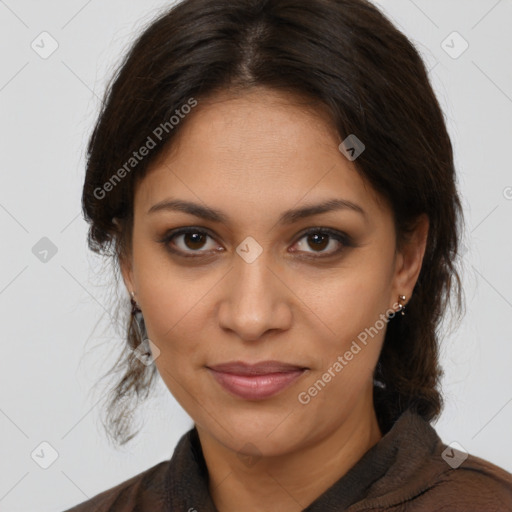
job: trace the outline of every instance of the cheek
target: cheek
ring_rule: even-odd
[[[391,284],[388,266],[375,261],[372,265],[355,265],[349,268],[344,268],[329,276],[322,276],[316,279],[303,279],[299,281],[296,290],[297,294],[316,316],[325,327],[326,332],[339,339],[345,339],[358,334],[361,330],[374,324],[378,318],[388,310],[389,290]]]
[[[142,305],[145,322],[149,338],[157,345],[161,352],[161,358],[171,362],[175,360],[174,356],[180,353],[189,353],[193,352],[200,339],[199,335],[200,327],[198,320],[206,292],[214,286],[216,281],[212,275],[205,273],[201,276],[189,274],[172,265],[161,249],[139,244],[138,249],[134,254],[137,294]]]
[[[144,317],[149,337],[159,346],[163,356],[173,356],[195,354],[201,339],[201,331],[204,324],[204,289],[197,284],[188,288],[184,282],[174,278],[169,280],[161,279],[151,285],[147,281],[147,288],[143,285],[144,295]]]
[[[387,326],[387,322],[383,316],[387,310],[388,285],[384,279],[377,280],[374,274],[371,279],[349,278],[339,278],[336,284],[321,286],[322,294],[318,294],[313,309],[321,321],[326,327],[319,333],[312,335],[308,353],[315,354],[317,363],[311,375],[300,388],[302,399],[307,399],[311,405],[309,411],[314,410],[317,417],[322,417],[327,424],[330,420],[333,408],[341,415],[346,414],[367,391],[373,389],[373,374],[378,360]]]
[[[388,309],[391,261],[384,256],[372,255],[372,257],[360,257],[354,265],[344,267],[327,279],[302,281],[299,293],[315,315],[309,315],[313,322],[321,329],[316,335],[311,331],[315,344],[309,348],[315,351],[318,372],[309,379],[308,383],[315,382],[322,373],[329,370],[336,375],[329,387],[332,391],[336,389],[345,396],[347,389],[355,391],[373,380],[373,372],[379,356],[387,325],[385,314]],[[325,393],[322,400],[336,400],[336,394]]]
[[[205,338],[204,320],[206,313],[204,302],[205,290],[198,285],[187,287],[185,282],[173,276],[173,279],[160,279],[146,282],[143,288],[145,290],[144,315],[148,336],[161,352],[155,362],[158,371],[163,381],[176,400],[189,412],[193,411],[194,401],[190,398],[197,393],[197,370],[204,364]]]

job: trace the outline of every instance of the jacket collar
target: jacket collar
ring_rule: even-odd
[[[357,463],[343,476],[306,508],[303,512],[338,512],[345,510],[355,511],[373,505],[388,506],[402,502],[423,492],[431,478],[442,471],[445,467],[429,464],[432,455],[441,444],[439,437],[429,423],[415,413],[406,410],[402,415],[376,445],[369,449]],[[170,511],[178,510],[192,512],[217,512],[208,490],[208,474],[196,426],[181,437],[171,459],[166,477],[166,508]]]

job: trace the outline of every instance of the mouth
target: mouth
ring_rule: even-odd
[[[278,394],[288,387],[304,374],[309,369],[300,365],[296,365],[275,361],[263,361],[255,364],[251,364],[240,361],[236,361],[207,367],[210,373],[223,389],[233,395],[246,400],[262,400]]]

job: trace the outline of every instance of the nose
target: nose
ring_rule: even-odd
[[[219,323],[222,328],[236,333],[238,337],[246,341],[255,341],[263,337],[269,331],[283,331],[289,329],[292,323],[292,293],[275,270],[271,269],[265,257],[261,255],[255,262],[248,263],[241,258],[235,258],[234,266],[224,284],[224,296],[219,308]]]

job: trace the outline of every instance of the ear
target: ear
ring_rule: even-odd
[[[429,220],[426,214],[422,214],[418,219],[412,232],[408,234],[406,239],[397,250],[395,262],[395,272],[393,280],[391,303],[396,304],[399,295],[404,295],[406,298],[406,304],[410,299],[415,285],[420,273],[425,252],[429,228]]]
[[[129,294],[133,291],[136,292],[135,288],[133,276],[133,269],[131,256],[124,255],[119,258],[119,265],[123,280]]]
[[[129,294],[133,291],[135,292],[135,285],[133,277],[133,270],[132,257],[131,250],[127,251],[125,248],[121,248],[117,253],[119,265],[122,277],[126,288]],[[118,236],[122,237],[123,230],[127,228],[123,220],[115,216],[112,221],[116,228]]]

